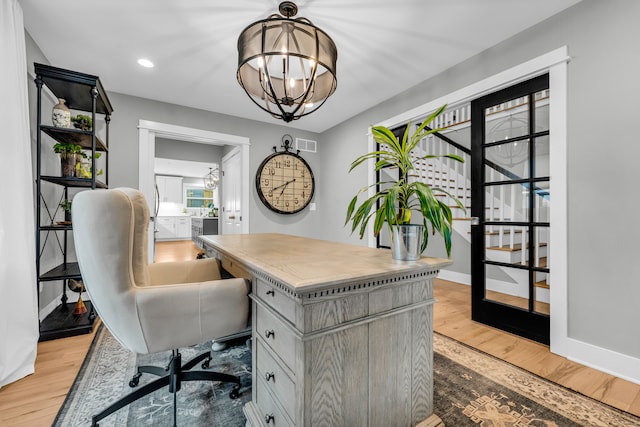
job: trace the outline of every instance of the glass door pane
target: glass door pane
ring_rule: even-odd
[[[472,313],[475,320],[543,342],[549,341],[549,269],[548,262],[550,195],[549,162],[549,103],[548,76],[545,75],[472,101],[472,175],[475,187],[472,191],[472,216],[478,217],[478,225],[472,227]]]

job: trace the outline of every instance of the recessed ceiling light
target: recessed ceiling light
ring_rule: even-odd
[[[147,59],[142,58],[137,60],[138,64],[146,68],[153,68],[154,66],[154,65],[151,61]]]

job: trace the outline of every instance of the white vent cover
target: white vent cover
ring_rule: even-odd
[[[317,150],[316,145],[317,147],[317,142],[313,140],[302,139],[300,138],[296,138],[296,149],[301,151],[312,152],[316,152]]]

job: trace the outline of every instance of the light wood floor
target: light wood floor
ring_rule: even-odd
[[[548,347],[477,323],[470,320],[470,287],[436,279],[435,294],[438,302],[435,306],[434,327],[436,331],[512,363],[550,380],[618,408],[640,416],[640,386],[580,365],[550,353]],[[79,336],[39,343],[35,374],[0,389],[0,426],[32,426],[37,427],[51,425],[83,361],[94,334]],[[157,263],[174,260],[193,259],[200,250],[189,241],[163,242],[158,244],[156,254]]]

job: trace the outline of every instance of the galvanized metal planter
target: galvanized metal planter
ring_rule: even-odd
[[[396,260],[412,261],[420,259],[424,229],[424,225],[411,224],[406,225],[394,225],[393,228],[391,248],[392,258]]]

